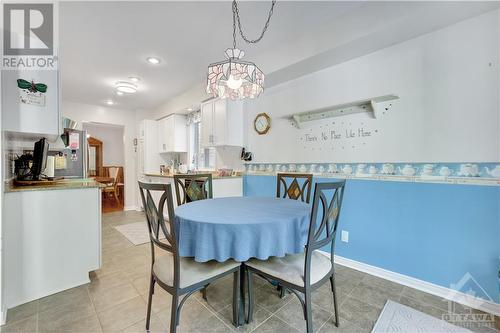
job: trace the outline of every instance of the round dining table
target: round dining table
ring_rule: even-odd
[[[202,262],[213,260],[223,262],[231,258],[240,262],[244,262],[251,258],[264,259],[274,256],[282,257],[288,254],[302,253],[307,240],[311,209],[310,205],[296,200],[268,197],[228,197],[195,201],[177,207],[175,211],[179,255],[183,257],[193,257],[195,261]]]

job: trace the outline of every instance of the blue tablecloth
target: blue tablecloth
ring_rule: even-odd
[[[294,200],[265,197],[230,197],[196,201],[177,207],[175,211],[176,217],[177,236],[180,256],[193,258],[200,263],[214,259],[221,262],[231,258],[242,262],[251,258],[266,259],[271,256],[283,257],[287,254],[294,254],[303,252],[307,240],[307,236],[310,220],[310,205]]]

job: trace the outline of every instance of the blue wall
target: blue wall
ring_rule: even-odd
[[[345,191],[339,229],[349,231],[349,243],[340,242],[340,231],[336,246],[336,254],[354,260],[406,275],[449,288],[452,283],[456,283],[468,272],[473,276],[495,302],[500,303],[498,272],[500,268],[500,187],[488,186],[440,184],[361,180],[348,180]],[[244,177],[244,196],[276,196],[276,177],[248,175]],[[315,182],[332,181],[332,179],[315,178]]]

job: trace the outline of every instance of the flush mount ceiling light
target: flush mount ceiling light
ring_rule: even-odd
[[[135,76],[131,76],[130,75],[129,80],[135,83],[139,82],[141,79],[139,77]]]
[[[276,1],[274,0],[272,2],[265,25],[260,35],[257,39],[248,39],[243,33],[240,19],[238,6],[235,0],[232,1],[233,22],[233,48],[229,48],[225,52],[226,59],[209,65],[208,69],[207,84],[206,91],[215,97],[236,99],[253,98],[257,97],[264,91],[264,73],[252,62],[242,60],[244,52],[236,47],[236,30],[238,29],[240,35],[244,41],[250,44],[258,43],[263,37],[268,28],[274,9]]]
[[[119,96],[121,96],[125,94],[121,91],[116,91],[116,94]]]
[[[120,81],[115,84],[116,91],[118,92],[127,93],[129,94],[134,93],[137,91],[137,87],[135,84],[123,81]]]
[[[108,105],[114,105],[115,104],[113,100],[107,100],[105,103]]]
[[[148,57],[146,60],[148,63],[153,64],[155,65],[160,63],[162,61],[158,58],[154,57]]]

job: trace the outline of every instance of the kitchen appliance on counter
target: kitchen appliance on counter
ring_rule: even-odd
[[[15,167],[14,172],[16,176],[16,180],[21,181],[38,181],[46,177],[43,172],[44,172],[46,166],[47,156],[49,145],[46,139],[42,138],[34,144],[33,153],[25,153],[17,158],[14,163]]]

